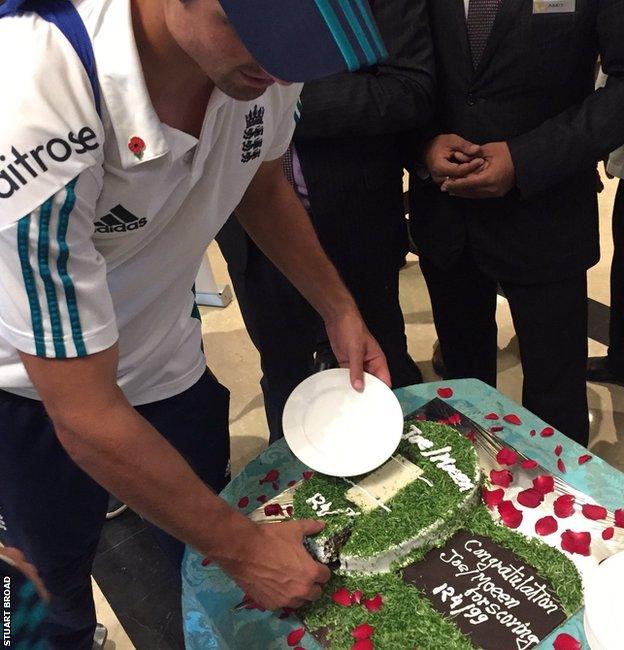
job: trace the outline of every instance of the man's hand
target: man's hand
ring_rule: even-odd
[[[330,579],[330,572],[327,567],[315,561],[305,549],[302,542],[304,536],[313,535],[321,531],[324,526],[323,522],[308,520],[271,524],[257,525],[255,534],[248,539],[243,557],[227,560],[218,560],[220,565],[237,583],[255,604],[265,609],[274,610],[285,607],[295,609],[320,597],[322,586]]]
[[[365,326],[356,305],[337,272],[323,251],[307,214],[283,174],[280,160],[263,162],[236,211],[237,217],[248,233],[265,254],[302,294],[323,318],[334,353],[341,365],[351,368],[351,381],[356,390],[363,389],[363,368],[390,386],[390,378],[384,354]]]
[[[481,151],[485,161],[481,169],[464,178],[451,178],[443,183],[441,189],[453,196],[473,199],[488,198],[499,198],[505,196],[514,188],[516,181],[514,164],[507,142],[497,142],[481,146]]]
[[[351,383],[355,390],[360,391],[364,390],[364,379],[363,372],[365,371],[377,377],[387,385],[391,387],[391,379],[385,355],[377,342],[370,333],[356,309],[352,309],[335,319],[325,321],[326,330],[336,358],[341,367],[349,367]]]
[[[282,525],[274,524],[261,527],[253,523],[214,494],[193,471],[178,451],[129,404],[116,383],[117,351],[115,347],[83,358],[61,360],[40,358],[22,354],[23,361],[54,423],[59,440],[73,460],[99,483],[149,520],[221,565],[239,584],[265,607],[293,606],[318,596],[320,589],[317,584],[328,580],[328,569],[314,562],[301,545],[303,536],[318,533],[324,525],[318,522],[291,522]]]
[[[433,180],[436,184],[441,185],[448,179],[462,178],[479,170],[484,163],[480,146],[467,141],[455,134],[446,134],[435,137],[425,148],[425,162]]]

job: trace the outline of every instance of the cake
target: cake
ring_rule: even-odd
[[[530,539],[495,522],[480,498],[484,479],[473,443],[453,428],[439,423],[408,419],[397,451],[385,465],[367,475],[345,480],[316,474],[296,487],[293,500],[294,518],[319,518],[326,522],[325,530],[307,543],[311,554],[334,570],[330,582],[325,586],[322,598],[298,613],[308,631],[314,635],[321,646],[333,649],[456,650],[471,648],[529,650],[582,606],[581,578],[570,560],[559,551],[535,539]]]
[[[308,543],[311,551],[322,563],[336,564],[339,571],[370,573],[386,572],[416,549],[443,540],[453,531],[480,499],[482,475],[473,444],[450,427],[430,422],[407,422],[399,449],[384,466],[368,475],[350,480],[316,474],[297,489],[294,499],[295,517],[300,518],[322,518],[326,524],[324,531]]]

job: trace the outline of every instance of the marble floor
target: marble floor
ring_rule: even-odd
[[[245,330],[235,299],[226,309],[202,308],[204,340],[208,363],[223,384],[229,387],[232,395],[231,408],[232,459],[234,473],[264,449],[268,435],[259,383],[260,375],[258,355]],[[422,369],[426,380],[436,380],[430,361],[432,349],[436,337],[432,321],[429,299],[416,257],[411,255],[401,275],[401,298],[406,320],[410,352]],[[624,469],[624,387],[590,384],[588,390],[591,413],[591,450],[619,468]],[[590,354],[603,354],[606,350],[604,339],[606,308],[609,303],[609,271],[612,248],[610,229],[610,217],[616,186],[615,181],[610,181],[601,197],[602,260],[589,274],[590,298],[597,303],[598,314],[593,321],[594,332],[590,331]],[[520,401],[522,378],[517,342],[506,300],[500,297],[497,317],[499,328],[499,389],[514,400]],[[103,596],[98,596],[98,612],[100,620],[108,626],[110,634],[106,650],[128,650],[135,647],[130,640]],[[228,284],[227,270],[217,247],[213,245],[209,251],[213,271],[219,284]],[[164,636],[154,645],[136,644],[137,650],[177,650],[177,646],[168,644]],[[140,535],[141,531],[131,530],[128,535]],[[124,622],[133,620],[122,615]],[[121,580],[118,589],[124,589]]]

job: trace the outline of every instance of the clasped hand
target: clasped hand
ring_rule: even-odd
[[[457,135],[446,134],[438,136],[431,141],[425,151],[425,161],[432,178],[441,190],[455,196],[472,199],[504,197],[516,184],[514,165],[507,142],[497,142],[481,145],[471,143]]]

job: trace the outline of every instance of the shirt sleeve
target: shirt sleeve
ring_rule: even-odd
[[[286,102],[287,108],[282,112],[280,121],[277,126],[271,146],[265,160],[270,161],[282,157],[288,148],[292,140],[296,124],[301,113],[302,107],[300,100],[301,84],[290,89],[294,94],[294,98],[289,94],[290,101]]]
[[[92,238],[94,206],[101,189],[101,176],[88,169],[45,201],[35,210],[0,230],[0,336],[20,351],[41,357],[61,359],[86,356],[109,348],[117,341],[118,334],[113,306],[107,283],[105,259],[96,251]]]
[[[2,100],[0,106],[0,229],[31,213],[87,169],[103,164],[103,126],[97,113],[91,85],[83,64],[69,42],[56,26],[44,20],[33,12],[0,19],[0,59],[6,63],[2,68]]]

